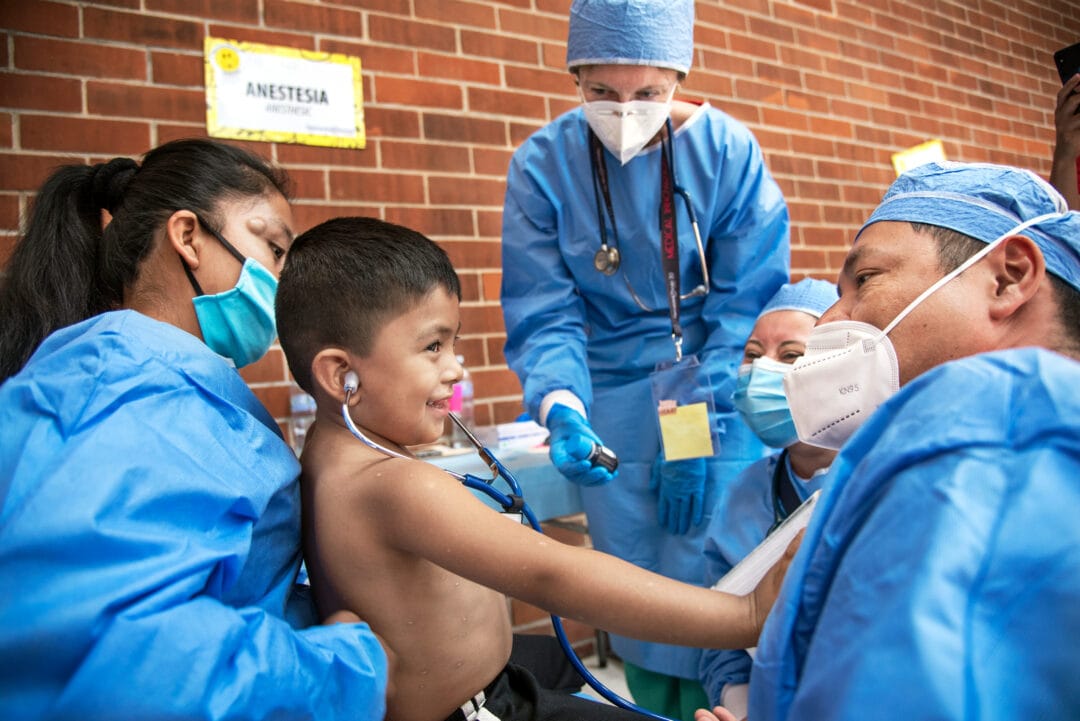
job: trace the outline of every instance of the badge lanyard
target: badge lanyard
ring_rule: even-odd
[[[681,292],[678,237],[675,207],[675,181],[673,169],[673,129],[668,118],[666,136],[661,139],[661,163],[659,224],[661,243],[661,257],[675,353],[674,363],[660,363],[651,375],[651,384],[665,460],[670,461],[711,456],[719,450],[719,443],[711,422],[715,410],[711,379],[694,355],[684,357],[682,349],[683,338],[680,320]]]
[[[680,275],[677,227],[674,203],[674,181],[672,176],[673,146],[671,135],[672,127],[669,119],[667,123],[667,136],[661,139],[661,148],[662,154],[659,217],[662,263],[667,297],[672,328],[672,339],[675,346],[675,363],[682,361],[682,332],[679,318],[680,314]]]

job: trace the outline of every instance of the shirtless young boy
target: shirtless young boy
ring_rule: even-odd
[[[296,381],[317,399],[317,419],[309,431],[301,461],[305,557],[318,609],[324,617],[340,611],[354,611],[372,626],[393,659],[386,718],[395,721],[436,721],[453,716],[484,692],[487,711],[497,718],[641,718],[636,714],[570,695],[538,691],[526,672],[507,664],[512,638],[506,594],[592,626],[653,641],[696,646],[746,648],[754,645],[793,550],[749,597],[737,597],[676,582],[599,552],[559,543],[493,511],[449,474],[424,461],[389,457],[354,438],[341,418],[346,373],[354,372],[359,383],[349,399],[350,419],[373,441],[408,456],[408,446],[432,442],[442,435],[453,385],[463,376],[453,348],[459,328],[460,282],[445,252],[418,232],[370,218],[338,218],[311,229],[294,240],[277,292],[277,320],[280,339]]]

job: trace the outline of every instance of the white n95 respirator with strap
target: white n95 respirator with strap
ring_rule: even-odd
[[[866,323],[854,321],[835,321],[815,327],[808,338],[804,355],[796,361],[783,380],[792,418],[800,440],[811,445],[838,450],[878,406],[899,390],[899,375],[898,362],[894,347],[884,331]]]
[[[1008,238],[1031,226],[1061,216],[1059,211],[1024,220],[991,241],[987,245],[926,289],[912,301],[883,329],[857,321],[835,321],[816,326],[810,334],[804,355],[795,362],[791,371],[784,378],[784,386],[799,439],[807,444],[838,450],[878,407],[899,390],[899,376],[897,355],[888,335],[898,324],[931,295],[985,257]]]

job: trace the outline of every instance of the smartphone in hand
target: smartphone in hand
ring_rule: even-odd
[[[1080,72],[1080,42],[1074,44],[1056,51],[1053,56],[1062,84],[1066,83],[1072,76]]]

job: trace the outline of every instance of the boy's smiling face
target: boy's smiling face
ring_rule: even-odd
[[[375,337],[371,353],[358,361],[357,368],[360,378],[359,403],[353,415],[357,422],[372,434],[400,446],[434,442],[442,435],[454,384],[462,379],[462,367],[456,360],[454,346],[460,326],[458,299],[439,286],[420,299],[408,310],[385,323]]]

